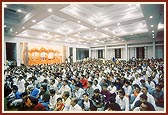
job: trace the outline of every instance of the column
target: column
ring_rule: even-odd
[[[134,58],[137,58],[136,53],[136,46],[134,49]]]
[[[62,54],[63,52],[62,57],[62,62],[66,62],[65,61],[67,57],[66,55],[67,53],[67,46],[62,46],[63,48]]]
[[[105,54],[104,59],[107,60],[107,45],[105,45]]]
[[[73,62],[76,62],[76,47],[73,47]]]
[[[128,46],[129,45],[125,44],[125,59],[127,62],[128,58]]]
[[[155,60],[155,49],[156,51],[155,46],[155,41],[153,41],[153,57]]]
[[[147,46],[145,46],[144,49],[144,58],[145,58],[149,57],[147,55]]]
[[[92,53],[91,55],[92,52],[90,51],[92,51],[90,47],[89,50],[89,58],[92,58]]]
[[[17,66],[20,66],[21,61],[20,58],[21,53],[20,52],[21,48],[20,50],[20,42],[17,42],[16,45],[16,53],[17,51],[16,56]]]
[[[6,43],[5,41],[3,47],[4,45],[3,49],[4,48],[2,51],[2,60],[4,58],[4,63],[5,65],[7,60],[6,59]],[[3,57],[3,56],[4,56],[5,57]]]

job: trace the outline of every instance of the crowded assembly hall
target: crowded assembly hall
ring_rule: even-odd
[[[4,112],[17,111],[48,111],[56,112],[60,111],[65,112],[81,111],[118,112],[125,111],[129,112],[150,111],[164,112],[166,108],[165,94],[166,89],[165,78],[165,47],[164,18],[165,2],[157,3],[115,3],[116,2],[102,3],[72,3],[45,3],[41,2],[37,3],[7,2],[2,2],[3,20],[3,46],[2,51],[3,55],[2,90],[3,106],[2,108]]]

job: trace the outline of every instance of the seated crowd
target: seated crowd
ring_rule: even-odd
[[[17,111],[156,111],[158,106],[164,108],[164,59],[142,59],[125,61],[113,60],[108,60],[104,61],[95,59],[88,59],[88,60],[72,63],[65,62],[67,63],[45,65],[41,65],[27,66],[23,65],[15,67],[9,67],[4,70],[4,110],[7,111],[14,107],[17,108]]]

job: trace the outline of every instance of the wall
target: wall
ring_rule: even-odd
[[[129,48],[127,49],[129,49],[128,58],[129,59],[133,57],[135,57],[135,48],[133,47]]]
[[[156,54],[155,52],[156,58],[163,58],[164,56],[164,46],[162,45],[158,45],[160,46],[156,46]]]
[[[151,46],[147,47],[147,56],[148,58],[152,58],[153,56],[153,48],[154,47]]]

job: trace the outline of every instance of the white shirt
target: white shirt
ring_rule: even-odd
[[[50,85],[50,89],[54,89],[57,93],[57,88],[56,84],[52,84],[54,85]]]
[[[70,109],[70,105],[71,99],[69,98],[67,98],[65,102],[64,100],[64,106],[65,104],[63,111],[68,111]]]
[[[88,101],[89,102],[84,101],[84,108],[88,108],[86,109],[90,108],[90,102]]]
[[[58,92],[61,93],[61,97],[65,91],[68,91],[71,96],[71,90],[69,86],[67,85],[64,86],[63,84],[62,86]]]
[[[100,93],[102,89],[100,85],[98,83],[96,86],[94,84],[92,87],[95,91],[95,89],[99,89]]]
[[[49,105],[50,103],[50,108],[54,108],[56,104],[58,96],[56,94],[52,97],[53,96],[50,96]]]
[[[132,91],[132,87],[129,85],[127,88],[124,84],[123,88],[125,92],[126,95],[130,96]]]
[[[73,107],[71,104],[70,107],[69,111],[82,111],[82,108],[77,104]]]
[[[18,92],[25,92],[25,80],[24,79],[20,79],[22,80],[18,81]]]
[[[76,98],[81,99],[83,95],[85,92],[82,88],[79,88],[79,90],[75,90],[75,94]]]
[[[116,86],[110,87],[112,86],[108,86],[107,90],[109,90],[111,94],[116,93],[117,93],[117,89]]]
[[[128,97],[124,96],[122,100],[119,96],[118,94],[116,97],[116,104],[117,102],[120,106],[122,110],[129,111],[129,101]]]
[[[147,102],[151,103],[155,109],[156,111],[156,106],[154,98],[151,94],[147,93]],[[140,95],[144,94],[142,93],[144,92],[140,92],[137,96],[134,101],[131,105],[131,108],[133,108],[135,104],[136,101],[140,100]]]

